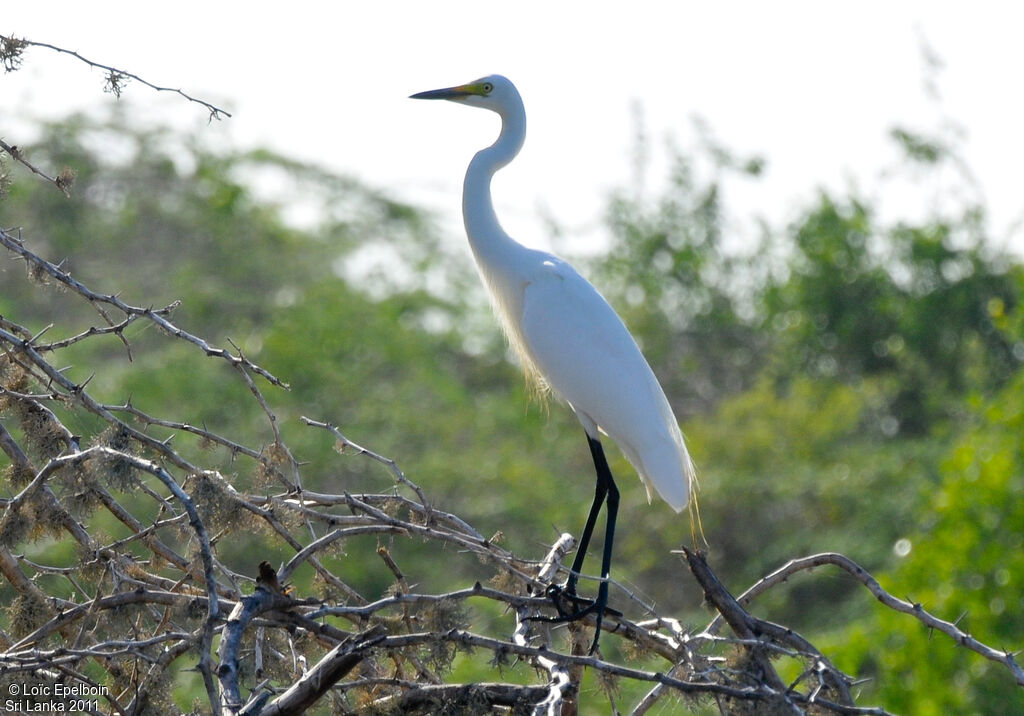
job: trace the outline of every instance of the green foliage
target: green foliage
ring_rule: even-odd
[[[1014,307],[1020,290],[1021,270],[1004,256],[989,257],[983,237],[981,212],[970,212],[955,225],[941,219],[918,226],[878,227],[869,208],[857,199],[839,201],[822,194],[816,207],[801,218],[793,233],[793,254],[786,277],[766,287],[764,316],[778,335],[777,371],[781,374],[806,373],[848,381],[864,376],[890,377],[888,432],[924,435],[935,422],[949,416],[961,396],[970,389],[990,390],[1003,382],[1019,366],[1009,341],[999,329],[999,318]]]
[[[791,558],[819,551],[841,551],[882,576],[884,586],[951,620],[966,612],[964,624],[987,644],[1022,647],[1024,392],[1020,261],[995,252],[986,239],[983,209],[886,224],[866,198],[819,193],[783,230],[765,229],[763,244],[749,254],[725,248],[728,183],[756,178],[763,165],[706,142],[694,157],[677,153],[670,181],[658,198],[622,191],[609,205],[610,250],[587,271],[631,326],[678,410],[700,469],[700,506],[712,564],[736,592]],[[37,251],[67,258],[83,281],[134,301],[163,305],[182,300],[175,322],[221,345],[229,339],[291,386],[266,393],[287,443],[305,465],[306,487],[353,491],[390,485],[391,475],[368,461],[337,461],[323,433],[300,425],[300,415],[332,422],[353,439],[397,460],[434,500],[524,555],[537,555],[559,530],[578,531],[592,490],[590,457],[568,410],[533,406],[486,313],[463,246],[442,241],[425,214],[366,186],[267,152],[219,153],[163,131],[134,131],[117,114],[104,123],[78,118],[48,126],[32,157],[43,164],[73,166],[78,176],[71,201],[43,184],[19,177],[3,204],[6,225],[21,225]],[[859,585],[814,574],[768,593],[755,606],[757,613],[832,640],[839,665],[862,677],[889,711],[1000,713],[1021,698],[1003,671],[909,618],[880,609]],[[270,446],[274,435],[241,381],[226,379],[223,361],[197,361],[195,351],[128,327],[133,363],[116,337],[67,350],[80,382],[99,361],[105,366],[89,389],[103,400]],[[670,612],[685,609],[695,624],[703,620],[697,595],[670,551],[691,538],[687,517],[646,503],[624,458],[612,449],[608,455],[624,489],[614,575]],[[217,557],[237,571],[251,574],[258,559],[290,556],[232,512],[214,484],[189,485],[218,528],[247,539],[222,539]],[[0,276],[0,311],[43,328],[60,296],[29,286],[10,265]],[[345,577],[366,594],[383,594],[393,581],[371,548],[345,556]],[[181,451],[212,450],[222,472],[239,485],[277,491],[274,480],[226,448],[197,444]],[[956,147],[902,130],[894,134],[919,172],[944,165]],[[418,577],[457,587],[494,576],[473,560],[454,557],[442,569],[422,570]],[[427,555],[409,539],[388,544],[399,564],[422,564]],[[19,543],[32,525],[13,512],[0,527],[0,541]],[[15,613],[22,632],[39,616],[25,603]],[[96,321],[85,306],[57,331]],[[301,569],[294,578],[299,593],[313,593],[312,575]],[[456,672],[484,680],[476,665],[456,656]],[[46,419],[3,410],[12,423]],[[296,204],[317,221],[288,220]],[[10,475],[9,492],[26,483],[26,476]],[[33,550],[54,550],[44,533]],[[96,528],[118,536],[118,524]]]
[[[973,424],[954,445],[941,465],[941,482],[927,497],[921,522],[907,528],[903,552],[907,555],[881,579],[884,586],[901,590],[938,617],[955,622],[974,637],[997,648],[1017,649],[1024,641],[1024,461],[1024,377],[1018,374],[996,397],[975,407]],[[1010,713],[1024,708],[1024,696],[1003,668],[955,646],[945,635],[928,633],[921,625],[891,612],[879,611],[852,628],[845,655],[859,672],[876,679],[879,696],[891,710],[925,714],[964,713]]]
[[[743,306],[749,302],[750,262],[726,250],[723,239],[727,219],[723,205],[724,186],[731,180],[757,177],[762,165],[759,159],[737,159],[704,136],[695,157],[673,150],[673,163],[666,192],[655,198],[622,191],[612,197],[607,215],[614,242],[608,252],[594,263],[592,273],[603,294],[615,305],[640,342],[672,402],[687,414],[706,414],[723,395],[750,387],[762,347],[757,328],[742,318]]]

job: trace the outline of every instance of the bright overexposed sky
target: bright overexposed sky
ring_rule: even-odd
[[[992,210],[992,233],[1024,245],[1017,223],[1024,214],[1024,101],[1022,91],[1024,7],[1012,2],[731,2],[521,2],[517,3],[437,2],[62,2],[7,2],[0,14],[0,31],[63,47],[224,106],[234,117],[208,126],[209,139],[238,147],[261,145],[353,175],[437,212],[445,229],[460,233],[459,195],[464,167],[474,151],[494,139],[497,117],[452,104],[409,101],[412,92],[460,83],[496,71],[516,82],[527,105],[529,133],[523,154],[495,180],[496,205],[506,228],[525,243],[545,246],[537,215],[542,208],[571,231],[594,232],[609,192],[632,182],[636,107],[640,105],[656,168],[663,137],[674,135],[684,147],[693,139],[692,117],[702,117],[725,146],[768,159],[766,178],[729,198],[732,213],[784,222],[821,186],[841,189],[851,182],[871,193],[880,173],[898,157],[886,131],[895,124],[930,130],[944,114],[966,128],[965,154]],[[31,49],[21,71],[0,76],[0,135],[12,144],[25,141],[10,132],[26,117],[55,115],[117,101],[102,91],[103,73],[44,49]],[[205,119],[202,108],[131,82],[123,99],[152,117],[194,127]],[[942,59],[939,106],[927,97],[922,42]],[[902,198],[884,196],[887,210],[899,215]]]

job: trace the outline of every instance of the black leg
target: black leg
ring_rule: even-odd
[[[598,591],[598,596],[593,606],[596,617],[596,628],[594,640],[590,650],[591,655],[596,651],[601,631],[603,615],[608,603],[609,579],[616,521],[619,502],[619,492],[615,483],[599,440],[587,436],[597,472],[598,493],[604,492],[607,508],[605,538],[603,549],[601,572],[601,580]],[[588,526],[593,527],[588,519]],[[587,541],[590,536],[585,534]],[[573,571],[578,571],[575,566]]]
[[[619,612],[608,608],[609,577],[619,499],[619,493],[608,464],[600,441],[586,434],[597,474],[595,497],[577,548],[570,574],[563,588],[552,586],[548,591],[559,613],[559,617],[534,617],[539,621],[556,622],[574,621],[592,613],[596,615],[596,626],[595,637],[590,650],[592,655],[597,649],[603,618],[605,611],[620,616]],[[607,504],[607,513],[600,582],[597,599],[593,601],[580,599],[575,595],[576,587],[602,504]],[[568,612],[562,608],[562,596],[568,596],[571,602],[581,606],[576,611]]]
[[[587,434],[588,441],[597,474],[595,497],[583,531],[564,591],[571,596],[575,595],[577,583],[602,504],[607,504],[606,528],[602,559],[601,574],[602,580],[599,585],[597,599],[575,613],[562,616],[570,620],[579,618],[591,613],[596,613],[596,626],[595,637],[590,650],[591,655],[597,649],[604,612],[607,607],[609,586],[607,581],[609,577],[617,513],[619,502],[619,492],[616,486],[600,441]]]
[[[565,591],[571,594],[575,594],[578,577],[581,572],[592,535],[602,505],[605,501],[609,491],[609,482],[614,490],[615,488],[600,441],[591,437],[587,434],[588,441],[597,472],[595,495],[584,529],[579,542],[569,576],[565,585]]]

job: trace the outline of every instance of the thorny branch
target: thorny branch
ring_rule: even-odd
[[[486,539],[465,520],[436,506],[395,461],[354,443],[327,421],[303,418],[304,424],[326,431],[342,453],[386,466],[394,487],[378,494],[315,492],[302,486],[303,465],[286,445],[265,386],[285,388],[285,383],[235,348],[221,349],[173,323],[173,307],[146,308],[89,288],[27,247],[20,237],[0,229],[0,245],[30,270],[65,288],[66,300],[84,301],[96,311],[96,326],[60,325],[34,333],[10,316],[0,317],[0,447],[8,462],[0,505],[0,567],[13,601],[0,631],[0,688],[11,680],[104,685],[99,713],[120,714],[182,710],[167,700],[173,672],[196,667],[204,679],[206,711],[217,714],[296,714],[313,703],[329,702],[341,713],[469,711],[483,713],[575,714],[582,672],[591,670],[609,684],[615,679],[650,685],[631,712],[642,715],[667,696],[699,699],[725,713],[770,709],[776,713],[886,714],[883,708],[856,706],[846,677],[805,637],[749,613],[752,600],[798,571],[830,563],[852,573],[884,606],[901,611],[1008,669],[1022,685],[1024,677],[1012,654],[993,649],[915,604],[894,598],[860,567],[841,555],[819,555],[792,562],[733,599],[700,554],[686,551],[687,566],[718,615],[701,631],[692,631],[615,586],[618,613],[605,616],[602,626],[635,656],[627,666],[609,655],[584,654],[593,617],[560,630],[535,618],[555,612],[546,588],[564,576],[563,560],[575,548],[572,537],[564,534],[539,561],[521,557]],[[57,361],[70,346],[117,337],[133,356],[124,329],[141,321],[161,329],[161,341],[180,342],[222,365],[250,392],[254,413],[266,420],[264,438],[225,435],[206,426],[158,415],[124,397],[103,400]],[[425,563],[407,564],[383,540],[422,544],[440,560],[471,558],[490,566],[494,580],[442,591],[415,591]],[[347,581],[334,553],[365,549],[364,535],[380,536],[373,558],[393,587],[373,595]],[[530,676],[505,682],[448,683],[455,653],[493,665],[497,676],[528,664]],[[221,547],[241,536],[285,554],[282,565],[233,564]],[[270,478],[262,487],[220,473],[200,444],[219,448]],[[75,545],[75,558],[69,564],[37,544],[44,537]],[[800,677],[786,684],[775,670],[775,656],[801,663]],[[97,525],[116,523],[125,534],[108,538]],[[303,590],[289,583],[303,568]],[[477,620],[477,612],[507,616]]]
[[[95,69],[103,70],[106,74],[104,89],[119,99],[127,81],[134,80],[158,92],[170,92],[178,95],[190,102],[200,105],[208,111],[210,121],[233,116],[229,112],[211,103],[191,95],[178,88],[165,87],[152,83],[133,73],[91,60],[76,52],[47,43],[9,36],[0,35],[0,61],[5,73],[20,70],[25,50],[30,47],[39,47],[73,57]],[[71,197],[71,189],[75,180],[75,172],[66,166],[58,173],[52,174],[40,168],[31,162],[19,146],[7,143],[0,137],[0,148],[9,155],[12,159],[57,188],[67,197]],[[0,174],[0,195],[3,195],[3,183],[6,178]]]
[[[20,38],[16,38],[12,35],[8,37],[0,36],[0,57],[6,72],[17,70],[20,66],[24,50],[29,47],[38,47],[48,49],[58,53],[68,55],[96,69],[101,69],[106,73],[104,89],[119,98],[126,83],[130,80],[134,80],[158,92],[170,92],[178,95],[190,102],[203,106],[209,112],[210,120],[233,116],[229,112],[204,100],[192,96],[181,89],[157,85],[133,73],[91,60],[74,51],[47,43]]]
[[[921,604],[897,598],[885,590],[872,575],[845,555],[834,553],[823,553],[792,560],[760,580],[737,598],[737,602],[744,607],[748,606],[761,594],[782,583],[800,571],[809,571],[819,566],[832,565],[846,571],[864,585],[878,601],[893,610],[914,616],[928,628],[937,630],[953,639],[957,644],[1007,668],[1013,676],[1018,685],[1024,686],[1024,670],[1015,660],[1014,653],[989,647],[958,627],[956,623],[943,620],[927,612]],[[719,629],[722,618],[720,614],[709,624],[707,631],[713,633]]]
[[[71,188],[74,183],[75,173],[69,168],[64,168],[57,176],[52,176],[29,161],[19,147],[15,145],[11,145],[0,139],[0,146],[11,158],[56,187],[67,197],[71,196]]]

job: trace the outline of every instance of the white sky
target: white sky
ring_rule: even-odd
[[[208,127],[211,140],[242,147],[261,145],[356,176],[436,211],[452,233],[460,233],[459,195],[464,167],[474,151],[495,137],[497,117],[466,107],[406,100],[412,92],[455,84],[497,71],[514,79],[525,99],[531,129],[522,156],[495,180],[496,204],[507,230],[526,244],[545,245],[536,212],[542,206],[571,231],[592,234],[611,188],[627,186],[633,177],[634,104],[641,103],[653,154],[661,153],[661,138],[673,133],[685,147],[693,136],[691,116],[703,116],[721,142],[740,153],[758,153],[769,161],[766,179],[729,197],[730,209],[743,218],[761,214],[778,224],[810,200],[817,185],[841,189],[851,180],[873,194],[878,174],[897,157],[886,131],[897,122],[913,128],[934,128],[939,114],[924,92],[923,37],[946,64],[938,78],[944,113],[967,128],[966,155],[992,209],[992,233],[1005,238],[1024,212],[1024,100],[1022,96],[1024,6],[1011,2],[704,2],[518,2],[174,2],[6,2],[0,15],[0,31],[76,50],[92,60],[126,69],[158,85],[175,86],[228,108],[235,117]],[[26,115],[54,115],[116,101],[102,91],[102,72],[42,49],[32,49],[19,72],[0,76],[0,136],[15,144],[25,140],[10,133]],[[127,100],[155,116],[192,127],[206,119],[201,108],[130,83]],[[884,197],[895,215],[904,210],[902,196]],[[1019,229],[1013,243],[1024,249]]]

